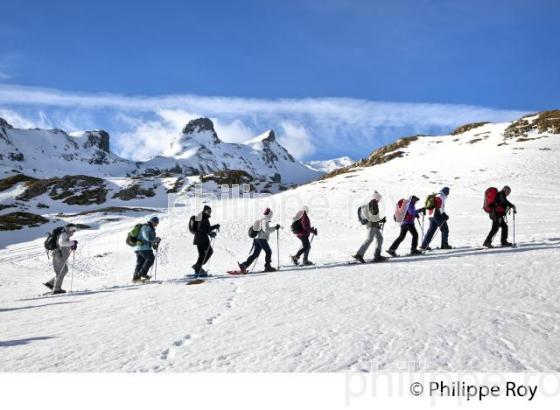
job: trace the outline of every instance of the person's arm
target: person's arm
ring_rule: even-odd
[[[508,200],[507,197],[503,191],[501,192],[500,193],[500,201],[505,207],[510,208],[515,208],[515,205]]]
[[[62,232],[59,236],[58,241],[58,246],[62,248],[63,247],[73,247],[76,243],[76,241],[72,240],[70,240],[67,233],[66,232]]]
[[[210,228],[210,231],[219,230],[220,228],[220,224],[214,224],[216,225],[212,225]]]

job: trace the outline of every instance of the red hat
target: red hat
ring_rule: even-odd
[[[272,212],[270,208],[269,209],[268,207],[264,210],[263,215],[268,215]]]

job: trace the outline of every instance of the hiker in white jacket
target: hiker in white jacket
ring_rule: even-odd
[[[276,269],[271,266],[272,252],[268,242],[270,234],[280,228],[279,223],[271,227],[270,225],[273,214],[272,210],[270,208],[266,208],[261,219],[257,220],[253,225],[253,230],[258,233],[254,240],[252,253],[245,262],[239,263],[239,267],[242,272],[246,272],[247,268],[257,259],[263,249],[265,253],[265,271],[268,272],[276,271]]]
[[[57,247],[53,252],[53,267],[55,274],[54,278],[43,284],[51,290],[53,290],[53,294],[67,293],[62,288],[62,284],[65,276],[68,272],[68,261],[72,252],[77,249],[78,241],[69,239],[76,233],[77,227],[73,224],[68,224],[58,236],[57,241]]]
[[[387,260],[387,257],[381,256],[381,252],[383,243],[382,225],[386,222],[386,217],[380,215],[379,202],[381,201],[382,197],[380,193],[375,190],[373,196],[369,203],[362,206],[360,212],[363,218],[367,220],[367,225],[368,232],[367,237],[353,257],[355,259],[361,263],[365,263],[364,256],[367,250],[375,238],[376,241],[376,247],[373,262],[383,262]]]

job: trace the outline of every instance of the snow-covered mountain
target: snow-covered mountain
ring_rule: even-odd
[[[75,222],[93,227],[76,233],[80,244],[76,259],[72,305],[66,304],[66,296],[53,299],[37,298],[51,273],[42,245],[43,233],[57,224],[0,234],[5,249],[0,249],[0,304],[9,307],[2,314],[2,336],[7,341],[27,341],[4,345],[0,371],[379,371],[559,371],[560,303],[558,266],[560,262],[560,162],[560,110],[532,115],[510,123],[465,125],[449,135],[405,138],[377,150],[354,166],[331,173],[325,178],[266,198],[213,200],[213,222],[222,224],[209,270],[217,276],[201,286],[185,286],[185,274],[197,255],[184,220],[162,211],[158,235],[163,238],[159,253],[158,276],[162,285],[129,287],[135,261],[133,252],[123,241],[133,224],[145,221],[151,211],[116,214],[91,213],[57,216],[60,222]],[[384,264],[348,265],[367,233],[356,218],[356,208],[370,199],[374,188],[383,194],[382,208],[389,219],[383,231],[386,249],[397,236],[400,228],[391,218],[397,200],[414,194],[422,198],[445,185],[452,190],[447,202],[452,250],[436,250],[421,256],[392,259]],[[289,226],[292,216],[304,203],[310,206],[311,223],[319,229],[309,257],[318,265],[311,268],[291,266],[290,257],[301,245],[288,229],[279,230],[279,247],[271,239],[276,263],[276,249],[280,249],[281,272],[233,277],[223,274],[246,257],[251,241],[246,234],[247,228],[269,205],[274,211],[273,223]],[[509,199],[517,205],[516,236],[519,247],[478,250],[491,225],[488,216],[481,210],[485,188],[507,184],[513,189]],[[142,315],[131,321],[130,308],[140,300],[145,301]],[[409,235],[397,251],[406,255],[410,249]],[[57,318],[55,322],[44,319],[37,309]],[[431,244],[439,246],[439,234]],[[254,271],[262,269],[262,257]],[[371,248],[365,258],[374,256]]]
[[[328,173],[340,168],[347,167],[353,164],[354,162],[350,157],[346,156],[341,157],[327,160],[323,160],[309,161],[305,164],[318,171]]]

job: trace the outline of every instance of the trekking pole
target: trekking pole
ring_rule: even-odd
[[[217,235],[215,237],[211,239],[210,243],[205,253],[204,259],[203,262],[203,266],[206,262],[206,259],[209,251],[213,246],[216,240]],[[210,262],[208,261],[207,270],[208,275],[209,273]]]
[[[253,264],[253,265],[250,271],[249,270],[249,274],[253,273],[254,269],[255,269],[256,265],[257,264],[259,259],[260,259],[260,253],[259,256],[258,256]]]
[[[425,218],[425,214],[424,212],[422,216],[421,227],[422,238],[421,242],[423,242],[424,238],[424,228]]]
[[[159,244],[158,247],[157,246],[155,254],[154,271],[154,281],[158,280],[157,279],[157,266],[158,260]]]
[[[277,248],[277,270],[279,270],[280,266],[280,258],[279,253],[280,253],[279,236],[279,229],[277,229]]]
[[[515,233],[516,233],[515,229],[516,225],[515,220],[516,210],[514,210],[513,213],[513,243],[512,247],[516,247],[517,246],[516,242]]]
[[[73,257],[72,262],[71,282],[70,291],[71,293],[73,290],[73,282],[75,266],[75,250],[72,250]]]

